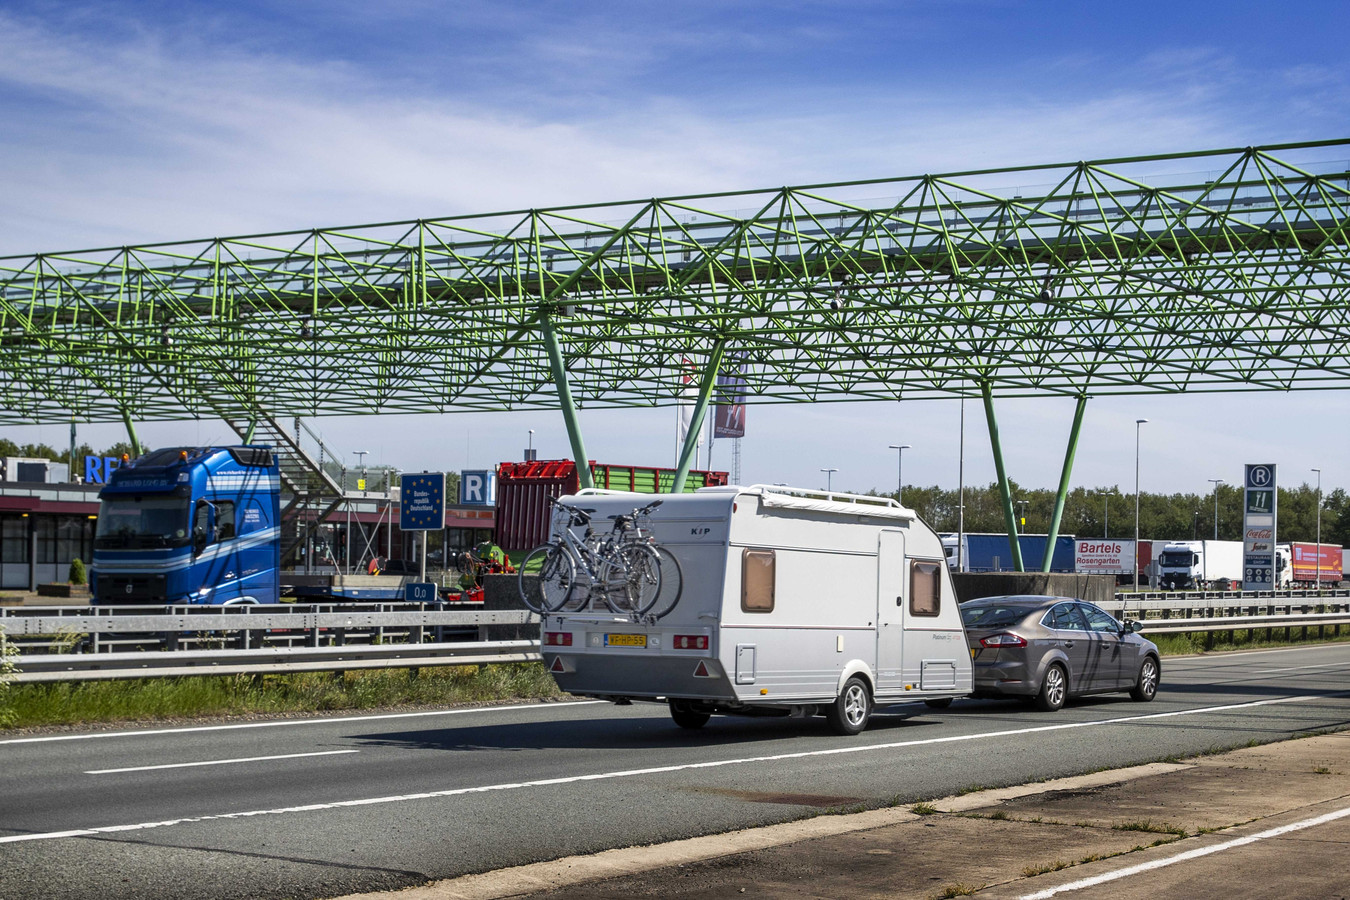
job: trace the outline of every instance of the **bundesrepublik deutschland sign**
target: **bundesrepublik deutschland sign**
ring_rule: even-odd
[[[439,530],[444,527],[445,507],[445,473],[434,473],[401,474],[400,485],[400,529],[404,531],[425,530]]]

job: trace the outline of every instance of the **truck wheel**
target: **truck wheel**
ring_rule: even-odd
[[[841,735],[855,735],[862,732],[867,726],[872,710],[872,700],[866,683],[859,676],[853,676],[846,681],[840,694],[834,703],[826,708],[826,717],[833,731]]]
[[[1141,702],[1147,702],[1153,700],[1156,694],[1159,680],[1159,670],[1157,661],[1150,655],[1142,662],[1136,684],[1130,691],[1130,695],[1133,700]]]
[[[710,714],[697,711],[690,708],[684,701],[669,700],[669,706],[672,719],[681,729],[696,730],[702,728],[710,719]]]
[[[1067,678],[1064,668],[1057,663],[1051,665],[1046,671],[1040,691],[1035,700],[1036,707],[1043,711],[1057,711],[1062,707],[1066,699],[1067,687]]]

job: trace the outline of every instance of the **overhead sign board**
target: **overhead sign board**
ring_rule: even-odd
[[[429,530],[441,530],[445,523],[445,473],[406,473],[401,476],[400,507],[400,527],[402,531]]]
[[[1278,495],[1275,464],[1247,464],[1244,470],[1243,590],[1273,590],[1276,579],[1276,530]]]

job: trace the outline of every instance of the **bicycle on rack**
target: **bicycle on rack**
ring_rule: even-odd
[[[533,611],[540,614],[583,609],[597,598],[613,612],[625,615],[652,608],[661,597],[661,560],[649,540],[624,539],[625,532],[634,528],[629,516],[616,517],[614,527],[608,535],[598,535],[591,526],[591,515],[594,511],[555,501],[555,515],[566,516],[565,525],[560,518],[555,529],[557,537],[527,554],[520,567],[519,588],[523,602]],[[538,574],[538,594],[532,593],[526,574]],[[578,539],[574,529],[583,527],[584,535]]]
[[[631,614],[635,619],[653,622],[665,616],[674,608],[682,592],[682,573],[678,560],[671,551],[655,542],[650,527],[650,514],[665,501],[658,499],[626,515],[614,516],[613,533],[622,544],[649,548],[654,555],[659,577],[657,581],[658,586],[648,603],[622,610]],[[640,556],[650,565],[650,558],[643,549]]]

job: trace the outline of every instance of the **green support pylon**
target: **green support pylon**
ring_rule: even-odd
[[[1079,395],[1063,466],[1062,472],[1042,563],[1042,572],[1050,573],[1057,538],[1065,504],[1079,435],[1087,399],[1086,395]]]
[[[981,387],[992,450],[1012,555],[1016,571],[1021,572],[1025,571],[1018,536],[1017,526],[1013,510],[1010,489],[1006,475],[1003,461],[997,423],[993,407],[991,387],[988,381],[981,383]]]
[[[243,443],[247,445],[252,443],[257,422],[257,416],[256,413],[250,418],[244,437],[243,435]]]
[[[129,408],[123,406],[122,411],[123,418],[132,449],[133,458],[142,455],[141,446],[131,417]]]
[[[706,413],[707,407],[716,382],[723,355],[724,341],[718,340],[714,345],[701,378],[699,394],[692,412],[688,429],[686,433],[672,487],[672,493],[683,493]]]
[[[581,488],[593,488],[594,484],[587,454],[569,384],[558,338],[548,313],[543,313],[542,318],[542,331],[552,373],[571,446]]]

